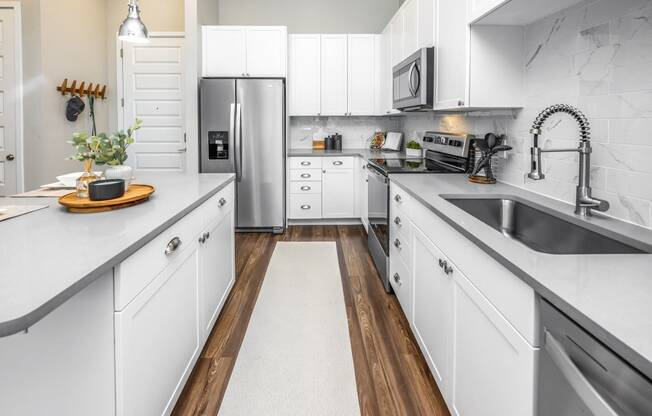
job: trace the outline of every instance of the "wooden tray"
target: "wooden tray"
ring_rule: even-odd
[[[70,193],[59,198],[59,203],[67,208],[69,212],[78,213],[93,213],[102,212],[120,209],[136,205],[148,200],[151,195],[155,192],[155,188],[151,185],[135,184],[131,184],[128,189],[122,197],[110,200],[100,201],[92,201],[87,198],[76,198],[76,192]]]

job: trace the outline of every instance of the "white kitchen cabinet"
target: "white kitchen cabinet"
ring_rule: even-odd
[[[535,367],[537,350],[528,344],[510,324],[480,292],[453,266],[455,289],[454,302],[455,306],[453,332],[453,352],[454,384],[450,398],[454,415],[494,415],[517,416],[535,414]]]
[[[404,49],[404,10],[402,7],[397,13],[389,24],[391,44],[390,48],[390,66],[392,68],[403,60],[405,56]]]
[[[377,60],[379,68],[378,96],[377,115],[389,115],[401,112],[393,108],[393,83],[392,60],[392,38],[391,25],[388,25],[381,35],[379,53]]]
[[[146,415],[158,415],[170,413],[201,350],[200,341],[200,327],[197,307],[198,267],[197,263],[198,245],[196,241],[182,242],[186,247],[169,267],[148,286],[122,311],[115,314],[116,412],[117,416]]]
[[[467,6],[466,1],[452,0],[436,0],[437,7],[435,13],[436,23],[435,27],[437,48],[436,47],[435,96],[435,109],[447,109],[465,106],[467,85],[466,73],[467,73],[469,30],[465,23],[466,19]]]
[[[282,26],[202,26],[202,76],[207,77],[286,77],[287,68],[287,28]]]
[[[320,112],[322,116],[348,116],[348,39],[347,35],[321,35],[321,110]]]
[[[115,416],[114,352],[113,319],[113,272],[109,271],[35,324],[25,333],[19,333],[0,339],[0,414],[28,416],[55,415],[84,416],[90,415]]]
[[[444,397],[448,397],[450,391],[452,374],[454,370],[451,365],[453,341],[452,336],[454,283],[450,275],[446,274],[442,267],[445,256],[419,229],[413,230],[414,262],[413,290],[414,294],[413,307],[413,325],[416,338],[434,377]]]
[[[367,160],[364,158],[358,158],[359,166],[359,178],[358,193],[359,215],[364,228],[368,233],[368,185]]]
[[[321,111],[321,37],[318,33],[313,35],[290,35],[290,59],[289,77],[288,81],[289,85],[289,110],[290,116],[307,116],[318,115]]]
[[[221,208],[229,212],[206,228],[199,238],[200,245],[199,252],[199,294],[200,318],[202,329],[202,339],[207,339],[215,323],[233,285],[235,280],[234,261],[235,257],[234,218],[233,204],[225,199]]]
[[[403,9],[403,59],[405,58],[418,49],[419,11],[419,0],[409,0],[405,2]]]
[[[356,204],[354,182],[355,184],[354,169],[325,168],[323,172],[322,183],[322,214],[323,218],[355,218]]]
[[[348,111],[349,115],[372,115],[375,113],[376,77],[375,71],[376,65],[376,39],[377,35],[363,34],[356,34],[352,35],[348,35]]]
[[[264,27],[251,27],[246,29],[246,75],[252,77],[285,77],[287,72],[287,31],[286,27],[280,26],[268,26]]]
[[[506,0],[468,0],[468,10],[469,8],[468,19],[469,21],[473,21],[495,9],[499,7],[503,4],[509,2]]]

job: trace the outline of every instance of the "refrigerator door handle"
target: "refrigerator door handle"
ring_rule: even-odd
[[[241,112],[241,104],[235,104],[235,165],[236,181],[240,182],[242,177],[242,135]]]

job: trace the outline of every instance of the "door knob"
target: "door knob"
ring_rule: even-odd
[[[6,160],[9,161],[13,161],[15,160],[15,156],[13,154],[9,154],[6,156]]]

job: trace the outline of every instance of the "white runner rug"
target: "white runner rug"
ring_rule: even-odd
[[[293,415],[336,416],[360,415],[353,361],[336,246],[335,242],[278,242],[275,248],[219,412],[221,416],[270,415],[289,416]]]

